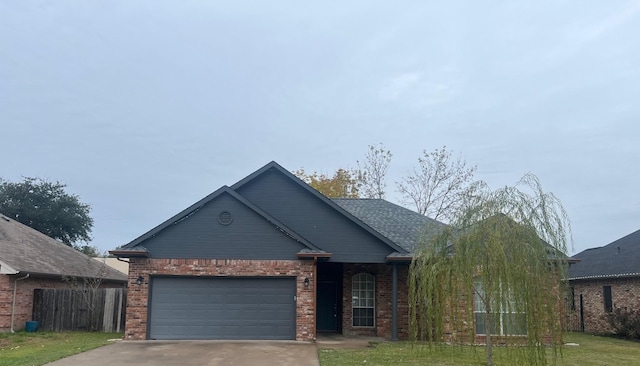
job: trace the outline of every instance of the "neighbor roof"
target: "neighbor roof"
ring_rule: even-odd
[[[446,224],[427,217],[416,212],[392,203],[382,199],[360,199],[336,198],[331,200],[347,211],[370,227],[400,246],[408,252],[412,253],[416,250],[419,243],[428,240],[446,226]]]
[[[569,280],[596,278],[626,277],[640,276],[640,229],[605,246],[601,247],[588,249],[577,254],[571,258],[580,260],[580,262],[572,265],[569,270]]]
[[[7,274],[28,273],[32,275],[90,277],[99,277],[109,280],[126,282],[126,275],[104,264],[93,260],[88,256],[17,221],[0,214],[0,273]]]

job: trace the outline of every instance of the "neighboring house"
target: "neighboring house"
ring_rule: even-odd
[[[640,229],[603,247],[588,249],[571,257],[579,262],[571,265],[569,270],[570,296],[569,308],[574,310],[569,322],[569,327],[574,330],[579,330],[596,333],[606,333],[612,331],[605,317],[617,308],[629,310],[640,310]]]
[[[129,259],[129,287],[125,335],[126,339],[279,339],[314,340],[318,332],[374,336],[396,339],[408,337],[408,271],[413,251],[423,234],[436,232],[443,224],[384,200],[368,199],[329,199],[297,178],[274,161],[230,187],[224,186],[111,254]]]
[[[125,274],[128,274],[128,262],[111,257],[94,257],[93,259],[100,262],[105,264]]]
[[[70,288],[69,280],[75,278],[81,286],[85,277],[103,277],[103,287],[121,287],[126,285],[127,279],[126,275],[94,260],[74,249],[12,219],[0,214],[0,332],[10,331],[23,329],[26,321],[30,320],[32,315],[34,289],[59,288]]]

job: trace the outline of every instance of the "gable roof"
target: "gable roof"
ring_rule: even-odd
[[[572,264],[569,270],[569,280],[595,278],[626,277],[640,277],[640,229],[607,245],[602,247],[588,249],[581,252],[571,258],[579,260],[577,264]]]
[[[208,203],[212,201],[221,195],[225,194],[229,195],[262,217],[268,222],[283,233],[307,247],[305,253],[323,253],[323,251],[288,227],[243,197],[227,186],[224,186],[177,214],[167,220],[151,230],[119,249],[110,252],[113,254],[125,256],[128,252],[137,253],[146,252],[145,248],[140,246],[144,241],[156,235],[164,229],[181,221],[186,219]],[[139,248],[141,250],[135,251]]]
[[[413,253],[421,241],[427,240],[438,233],[440,229],[446,227],[446,224],[430,218],[408,209],[382,199],[366,199],[336,198],[331,200],[375,230],[400,246],[409,253]]]
[[[0,214],[0,273],[7,274],[28,273],[34,275],[88,277],[101,277],[107,280],[127,282],[127,275],[94,260],[90,257],[38,231]]]
[[[205,205],[223,194],[227,194],[258,214],[284,234],[306,246],[298,253],[298,257],[328,257],[332,254],[325,251],[296,231],[240,194],[244,186],[259,179],[263,174],[274,171],[280,174],[286,179],[310,194],[327,206],[336,214],[343,217],[378,240],[382,245],[386,245],[392,254],[396,254],[403,258],[410,254],[411,244],[401,245],[392,238],[386,236],[380,227],[375,228],[368,224],[348,210],[325,196],[276,163],[272,161],[230,187],[224,186],[216,191],[190,206],[134,240],[110,253],[121,257],[149,256],[149,252],[144,246],[145,241],[157,235],[162,231],[173,225],[177,224],[199,210]],[[399,209],[406,210],[398,206]]]
[[[407,254],[408,250],[405,248],[366,224],[358,217],[351,212],[327,197],[303,181],[274,161],[272,161],[230,187],[234,190],[237,190],[248,183],[254,180],[269,170],[275,170],[291,180],[318,199],[341,215],[347,218],[360,227],[394,250],[400,253]]]

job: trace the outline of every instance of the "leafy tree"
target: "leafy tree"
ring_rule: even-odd
[[[385,149],[381,142],[378,146],[368,145],[368,151],[362,164],[358,160],[358,178],[361,184],[361,190],[363,198],[371,198],[384,199],[386,192],[386,177],[389,164],[393,155],[390,150]]]
[[[74,249],[75,248],[84,254],[90,257],[98,257],[102,256],[102,254],[99,249],[95,246],[87,245],[74,245]]]
[[[545,344],[552,342],[553,358],[557,357],[562,338],[561,317],[561,287],[566,274],[566,262],[567,242],[571,240],[569,219],[561,203],[552,193],[544,193],[536,176],[526,175],[514,186],[492,191],[485,189],[471,201],[467,201],[455,215],[450,227],[418,250],[410,270],[410,331],[413,338],[427,340],[430,344],[444,340],[462,343],[475,343],[476,333],[486,335],[487,365],[493,365],[493,345],[498,340],[508,348],[509,364],[545,365],[547,361]]]
[[[38,178],[25,177],[22,182],[17,183],[0,180],[0,212],[5,215],[66,244],[73,247],[79,241],[87,242],[91,240],[90,234],[93,226],[93,219],[89,216],[90,206],[80,201],[78,196],[65,192],[66,185],[57,181],[53,182]]]
[[[441,149],[437,149],[432,152],[423,151],[423,156],[418,159],[418,167],[413,169],[412,173],[397,183],[397,190],[402,194],[404,203],[415,205],[417,212],[437,220],[450,220],[455,212],[459,210],[469,195],[473,195],[479,184],[472,180],[477,166],[467,167],[466,162],[460,159],[453,160],[452,154],[444,145]]]
[[[296,176],[329,198],[359,198],[359,192],[360,184],[357,178],[357,174],[349,170],[340,168],[331,176],[314,172],[311,174],[306,173],[304,169],[301,168],[293,172]]]

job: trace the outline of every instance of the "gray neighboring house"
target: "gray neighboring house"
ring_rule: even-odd
[[[353,199],[329,199],[276,163],[271,162],[230,187],[222,187],[111,254],[129,260],[129,287],[125,333],[126,339],[289,339],[314,341],[318,332],[373,336],[395,339],[408,337],[408,271],[413,252],[423,232],[440,228],[443,224],[412,211],[383,200]]]
[[[127,282],[127,275],[92,259],[84,254],[64,244],[10,218],[0,214],[0,332],[23,329],[26,321],[31,319],[33,308],[33,294],[35,289],[70,288],[70,284],[62,279],[74,277],[81,283],[83,278],[102,277],[102,287],[125,287]]]
[[[607,333],[612,331],[605,317],[617,308],[640,311],[640,229],[605,246],[585,250],[571,257],[578,262],[570,265],[569,272],[569,281],[570,285],[569,306],[572,311],[568,320],[569,329],[597,333]]]

